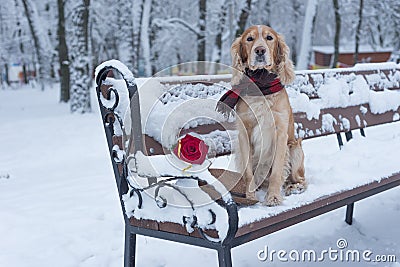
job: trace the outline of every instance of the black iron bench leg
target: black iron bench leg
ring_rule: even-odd
[[[337,137],[338,144],[340,149],[342,149],[343,145],[343,141],[341,135],[341,133],[336,133]]]
[[[350,131],[346,132],[345,133],[346,141],[348,141],[352,139],[353,137],[352,132]]]
[[[353,219],[353,213],[354,207],[354,203],[352,203],[347,205],[346,214],[345,222],[350,225],[352,225]]]
[[[124,263],[124,267],[135,267],[135,260],[136,242],[136,234],[132,234],[129,230],[129,228],[130,227],[126,226],[125,231],[125,244]]]
[[[363,128],[360,128],[360,130],[361,136],[366,137],[365,132]]]
[[[219,267],[232,267],[231,249],[231,247],[229,246],[222,246],[217,249],[218,251],[218,255]]]
[[[343,140],[340,132],[335,134],[337,135],[337,138],[338,144],[340,149],[342,149],[343,145]],[[346,132],[345,133],[346,141],[348,141],[352,139],[353,137],[352,132],[350,131]]]

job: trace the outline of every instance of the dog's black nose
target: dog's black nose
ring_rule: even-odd
[[[266,50],[264,47],[260,46],[259,46],[255,48],[255,53],[259,56],[261,56],[265,54]]]

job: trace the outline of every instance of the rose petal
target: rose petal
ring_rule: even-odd
[[[191,135],[187,134],[178,142],[178,144],[173,151],[175,155],[176,155],[182,160],[189,163],[196,164],[201,164],[204,162],[208,152],[208,147],[203,140],[200,139]],[[180,151],[178,151],[179,149],[179,142],[180,144]]]

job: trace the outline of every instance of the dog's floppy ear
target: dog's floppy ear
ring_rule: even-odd
[[[286,44],[283,37],[281,35],[277,35],[277,43],[274,55],[275,56],[276,64],[276,70],[279,77],[282,83],[282,84],[286,85],[291,83],[293,82],[295,78],[294,67],[292,62],[289,57],[289,54],[290,50],[288,46]]]
[[[233,69],[232,71],[232,75],[231,84],[234,85],[240,84],[239,83],[243,75],[244,69],[245,71],[245,63],[247,60],[247,53],[245,52],[241,43],[241,37],[237,37],[233,43],[231,47],[232,65]]]

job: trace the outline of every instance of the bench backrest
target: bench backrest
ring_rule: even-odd
[[[296,136],[306,139],[342,132],[348,133],[359,128],[364,136],[364,128],[380,124],[389,123],[400,119],[400,65],[386,63],[384,64],[361,64],[353,68],[339,69],[318,70],[297,72],[295,82],[287,88],[294,109],[295,129]],[[208,86],[222,82],[229,82],[230,75],[221,75],[204,81],[203,76],[194,76],[183,79],[179,77],[157,78],[159,82],[165,86],[173,88],[175,94],[179,89],[179,85],[184,86],[188,84],[201,84]],[[234,122],[224,122],[201,125],[194,128],[180,130],[181,135],[190,132],[195,132],[201,134],[208,134],[217,130],[222,131],[234,129]],[[148,155],[162,154],[166,152],[159,143],[145,134],[145,149]],[[230,153],[230,149],[217,153],[217,156]]]
[[[363,132],[364,128],[380,124],[389,123],[400,119],[400,66],[395,64],[363,64],[353,68],[320,70],[296,72],[296,81],[286,88],[294,105],[295,133],[297,137],[305,139],[332,134],[348,133],[353,130],[359,129]],[[119,74],[124,79],[128,89],[130,97],[134,97],[130,103],[132,132],[135,138],[130,138],[130,130],[125,138],[122,134],[110,133],[109,144],[110,152],[115,144],[119,144],[120,148],[132,152],[140,150],[149,155],[165,154],[169,151],[153,138],[141,131],[140,108],[137,87],[128,69],[124,74]],[[165,87],[174,88],[174,93],[179,92],[180,86],[200,84],[205,87],[221,83],[228,83],[231,75],[215,75],[217,76],[165,77],[154,78]],[[202,125],[187,129],[181,129],[180,135],[190,132],[196,132],[200,134],[207,134],[217,131],[233,130],[235,127],[233,122],[222,122]],[[101,105],[100,95],[98,95],[102,113],[104,120],[123,120],[124,114],[115,115],[114,109]],[[117,75],[119,71],[109,66],[103,66],[102,72],[97,74],[97,83],[101,84],[108,77]],[[104,84],[98,87],[98,93],[102,93],[103,98],[109,99],[114,93],[107,90],[111,87]],[[230,153],[230,147],[215,154],[218,156]],[[300,105],[296,104],[297,99],[306,99]],[[330,99],[334,99],[333,103],[329,103]],[[306,105],[314,105],[314,109]]]
[[[393,105],[390,98],[399,94],[392,94],[393,91],[400,90],[400,66],[393,64],[361,64],[353,68],[298,72],[296,82],[291,86],[296,90],[306,94],[313,101],[317,101],[321,99],[321,95],[335,98],[335,94],[346,99],[342,99],[330,105],[340,105],[336,107],[322,108],[318,117],[310,119],[305,112],[298,111],[294,113],[295,121],[297,124],[296,132],[299,137],[306,138],[310,138],[333,133],[347,132],[353,130],[395,121],[399,119],[398,116],[400,109],[399,105]],[[336,90],[330,94],[326,89]],[[324,85],[325,93],[321,92]],[[397,100],[400,101],[399,95]]]

